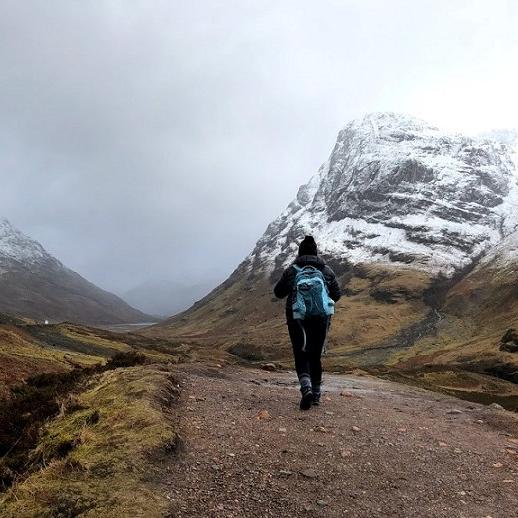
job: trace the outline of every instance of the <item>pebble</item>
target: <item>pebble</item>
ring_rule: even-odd
[[[261,420],[267,420],[271,418],[271,416],[268,410],[264,409],[259,411],[258,411],[256,415],[255,414],[256,419]]]
[[[453,415],[460,414],[464,413],[461,410],[457,409],[450,409],[452,410],[448,410],[447,413],[448,414]]]
[[[352,426],[352,428],[351,428],[353,432],[360,432],[361,430],[360,428],[356,426]]]
[[[300,471],[300,473],[303,477],[311,479],[315,479],[319,476],[318,475],[315,470],[309,469],[304,470]]]

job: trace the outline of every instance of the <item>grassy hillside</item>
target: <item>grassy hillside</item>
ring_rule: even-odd
[[[219,348],[249,359],[280,360],[290,357],[291,349],[285,326],[284,307],[285,301],[274,298],[272,283],[267,279],[250,279],[239,277],[231,282],[227,282],[189,310],[160,324],[142,331],[146,336],[167,338],[202,344],[216,344]],[[342,275],[340,281],[346,294],[338,304],[329,339],[329,349],[349,364],[363,364],[362,356],[375,359],[387,341],[401,331],[425,319],[430,310],[423,300],[423,294],[430,286],[431,280],[426,274],[408,269],[384,269],[374,266],[364,266]]]
[[[0,513],[1,517],[130,516],[163,516],[168,503],[164,497],[156,477],[176,446],[176,423],[171,413],[176,391],[176,383],[171,374],[171,365],[181,362],[206,362],[223,361],[227,355],[199,346],[158,338],[151,338],[129,333],[116,333],[72,324],[40,325],[32,321],[0,315]]]
[[[518,370],[518,353],[507,352],[500,349],[502,336],[509,328],[518,328],[518,265],[513,265],[503,268],[490,263],[475,269],[451,288],[448,292],[440,309],[440,319],[433,334],[423,337],[411,348],[391,358],[391,363],[404,367],[414,367],[425,364],[440,365],[460,365],[486,370],[505,379]]]
[[[390,366],[410,367],[429,363],[449,365],[453,363],[471,364],[483,361],[518,364],[518,354],[499,351],[500,339],[507,329],[518,326],[518,265],[505,271],[487,265],[457,274],[452,279],[434,278],[417,270],[374,265],[361,265],[343,273],[339,278],[344,294],[337,306],[329,338],[329,356],[335,364],[350,367],[367,367]],[[273,283],[268,279],[252,278],[237,274],[186,312],[143,331],[144,335],[203,344],[215,344],[221,349],[250,359],[283,360],[290,357],[291,351],[284,321],[284,303],[273,296]]]
[[[29,269],[18,263],[3,265],[5,270],[0,278],[0,312],[9,314],[26,316],[41,321],[68,321],[92,324],[104,324],[150,322],[155,321],[155,319],[132,307],[115,295],[99,288],[79,275],[53,260],[49,260],[36,267]]]
[[[0,314],[0,397],[5,396],[9,387],[24,380],[29,376],[45,372],[59,372],[70,370],[78,366],[87,366],[102,363],[109,357],[119,352],[125,352],[138,348],[143,350],[151,358],[176,360],[185,353],[179,350],[177,344],[164,340],[146,339],[140,336],[129,334],[117,334],[67,323],[51,325],[36,324],[32,321],[13,318]]]
[[[168,411],[177,391],[175,383],[167,369],[154,366],[145,366],[112,370],[92,376],[81,382],[79,387],[61,401],[59,414],[47,421],[40,431],[36,447],[29,452],[25,476],[18,476],[17,481],[0,496],[1,515],[5,517],[32,517],[83,516],[88,517],[145,516],[154,517],[163,516],[168,504],[158,480],[165,462],[177,445],[176,423]]]
[[[345,296],[338,302],[328,341],[328,354],[324,361],[327,369],[343,371],[360,368],[383,374],[394,372],[402,382],[415,382],[426,387],[466,395],[451,386],[465,381],[473,399],[503,400],[511,408],[518,408],[518,353],[501,350],[501,339],[509,328],[518,328],[518,264],[503,268],[491,263],[458,272],[451,278],[433,278],[424,273],[408,268],[396,268],[377,265],[361,265],[341,271],[339,278]],[[245,359],[255,361],[276,361],[285,366],[291,366],[291,349],[284,321],[284,302],[273,298],[271,279],[250,277],[238,270],[231,278],[204,299],[182,314],[143,331],[146,336],[165,338],[214,347]],[[493,378],[498,378],[502,381],[494,386]]]

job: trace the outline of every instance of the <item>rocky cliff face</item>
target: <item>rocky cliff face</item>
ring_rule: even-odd
[[[499,242],[518,226],[518,188],[516,172],[509,146],[496,140],[470,138],[459,135],[450,135],[414,118],[388,113],[370,115],[359,121],[352,122],[341,131],[329,159],[309,182],[300,188],[297,196],[279,218],[270,225],[246,261],[246,268],[250,270],[273,270],[286,266],[296,251],[297,242],[306,234],[314,235],[323,254],[344,259],[352,263],[395,263],[430,272],[451,275]]]
[[[475,138],[446,133],[418,119],[391,113],[378,113],[350,123],[340,133],[330,156],[279,217],[270,224],[251,252],[225,283],[189,310],[150,331],[155,334],[216,343],[240,355],[271,358],[289,356],[286,334],[283,328],[282,303],[272,299],[272,284],[295,256],[298,244],[306,233],[315,236],[321,254],[331,261],[347,295],[339,303],[329,341],[337,363],[365,365],[434,362],[446,350],[460,350],[460,346],[482,334],[486,336],[484,346],[471,347],[472,356],[484,354],[498,342],[498,334],[518,322],[512,310],[518,292],[510,286],[510,275],[499,276],[502,264],[513,265],[518,259],[518,181],[514,132],[504,132]],[[491,303],[497,299],[502,310],[498,319]],[[490,278],[492,288],[484,289],[484,280]],[[445,361],[457,361],[453,353]]]
[[[15,228],[5,219],[0,219],[0,312],[41,320],[58,321],[66,320],[94,324],[142,322],[153,320],[149,316],[131,307],[118,297],[99,288],[66,267],[49,253],[38,243]]]

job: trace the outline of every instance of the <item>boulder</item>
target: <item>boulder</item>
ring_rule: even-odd
[[[518,351],[518,334],[514,328],[509,328],[502,337],[500,341],[500,345],[499,350],[513,353]]]

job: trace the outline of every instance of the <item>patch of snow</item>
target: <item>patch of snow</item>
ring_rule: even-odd
[[[15,261],[26,264],[31,264],[52,258],[37,241],[33,240],[11,225],[11,224],[6,218],[0,218],[0,259]]]

